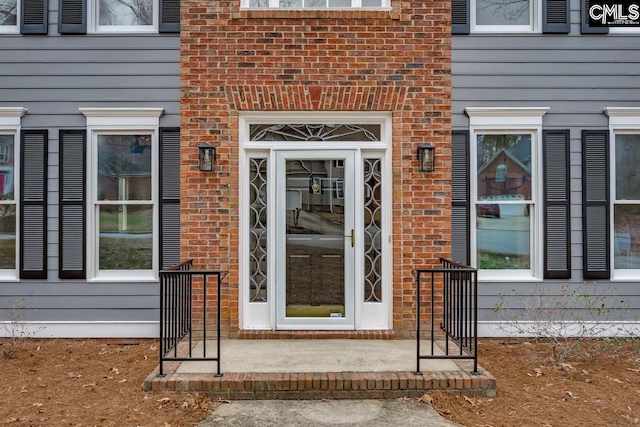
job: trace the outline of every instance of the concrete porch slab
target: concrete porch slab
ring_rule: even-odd
[[[287,373],[300,372],[364,372],[409,371],[416,370],[416,340],[365,340],[321,339],[299,340],[223,340],[221,347],[221,372]],[[183,362],[176,373],[216,372],[216,362]],[[432,371],[455,371],[461,368],[450,360],[430,360],[421,362],[421,369]],[[204,344],[200,342],[194,347],[193,356],[202,357]],[[207,353],[215,356],[216,345],[214,340],[207,343]],[[421,354],[431,354],[430,344],[426,342],[421,344]],[[445,354],[437,345],[434,352],[441,355]]]
[[[466,394],[487,397],[495,396],[496,383],[495,378],[479,366],[479,374],[472,373],[473,365],[472,360],[422,360],[420,368],[422,375],[416,375],[416,343],[412,340],[380,340],[301,339],[297,340],[222,340],[221,345],[221,377],[215,377],[216,362],[164,362],[164,376],[159,377],[159,366],[149,375],[143,384],[143,390],[162,392],[202,392],[212,397],[232,400],[265,399],[374,399],[421,395],[430,390],[456,390]],[[216,346],[214,341],[207,342],[207,355],[215,356]],[[195,343],[193,357],[201,356],[204,343]],[[430,345],[421,346],[421,355],[429,354]],[[179,354],[183,354],[188,345],[182,343]],[[434,353],[443,354],[442,346],[438,346]]]

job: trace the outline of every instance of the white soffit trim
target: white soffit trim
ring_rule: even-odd
[[[466,107],[465,114],[470,118],[470,126],[504,127],[505,125],[528,126],[533,126],[538,127],[542,126],[542,116],[548,112],[551,107]]]
[[[20,125],[21,119],[27,112],[26,108],[22,107],[0,107],[0,126],[7,127],[19,127]]]
[[[609,127],[631,127],[640,128],[640,107],[608,107],[604,109],[604,114],[609,117]]]
[[[136,125],[142,127],[158,127],[160,118],[164,113],[164,108],[79,108],[79,110],[87,119],[87,126],[92,127],[107,127],[120,128],[124,126]]]

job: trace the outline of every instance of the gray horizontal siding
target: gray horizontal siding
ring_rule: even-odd
[[[594,286],[582,281],[582,177],[581,130],[586,129],[608,129],[608,119],[603,113],[603,108],[613,106],[640,107],[640,39],[638,34],[580,35],[580,1],[571,0],[571,33],[567,35],[524,34],[518,35],[493,34],[452,37],[452,118],[454,130],[468,128],[469,120],[464,114],[465,107],[515,107],[538,106],[551,107],[543,119],[543,126],[548,129],[570,129],[571,265],[572,279],[567,281],[523,282],[484,282],[480,283],[479,314],[480,320],[505,320],[492,310],[500,301],[498,295],[503,294],[512,308],[524,306],[523,295],[545,295],[550,301],[562,298],[564,288],[594,294],[602,298],[611,297],[620,298],[631,312],[625,314],[630,321],[640,317],[640,282],[599,282]]]
[[[166,112],[159,124],[165,127],[179,127],[179,38],[178,34],[110,35],[98,35],[64,36],[57,33],[57,1],[49,1],[49,36],[33,36],[3,35],[0,47],[0,107],[25,107],[28,112],[22,119],[22,129],[45,129],[49,130],[48,203],[48,281],[0,282],[0,307],[5,307],[12,302],[19,307],[29,307],[23,314],[24,321],[158,321],[159,287],[158,283],[100,283],[81,281],[61,281],[58,277],[58,234],[59,148],[58,133],[60,129],[80,129],[85,127],[86,119],[78,110],[83,107],[126,108],[160,107]],[[7,312],[0,309],[0,320],[7,320]]]

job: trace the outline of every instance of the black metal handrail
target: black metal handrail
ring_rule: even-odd
[[[213,270],[192,270],[193,260],[188,260],[164,270],[160,271],[160,340],[159,349],[160,357],[159,375],[164,376],[163,363],[169,361],[215,361],[217,366],[216,376],[221,376],[220,366],[221,332],[221,301],[220,297],[223,272]],[[207,326],[209,319],[208,297],[211,293],[208,289],[207,277],[216,276],[216,342],[217,352],[215,357],[207,356]],[[202,324],[202,336],[196,337],[202,339],[202,356],[193,356],[194,324],[194,312],[199,313],[196,320]],[[194,295],[193,276],[202,276],[202,295]],[[187,346],[186,351],[179,351],[183,346]]]
[[[416,282],[416,313],[417,365],[416,374],[421,375],[420,364],[421,359],[464,359],[473,360],[473,374],[479,374],[477,356],[477,311],[478,307],[477,276],[477,269],[440,257],[442,268],[416,269],[413,272]],[[422,283],[421,279],[422,275],[427,275],[430,289],[430,338],[431,354],[422,356],[420,347],[421,335],[421,295]],[[438,319],[435,311],[436,281],[438,277],[442,277],[442,301],[443,313]],[[435,355],[436,335],[436,323],[440,319],[440,329],[444,334],[444,355]]]

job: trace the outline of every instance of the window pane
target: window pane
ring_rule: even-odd
[[[638,166],[640,163],[640,134],[633,135],[629,134],[617,134],[615,138],[616,184],[616,200],[640,200],[640,174],[638,174]]]
[[[99,25],[110,26],[128,26],[153,25],[153,0],[99,0]]]
[[[268,7],[269,5],[269,0],[250,0],[250,2],[249,6],[252,7]]]
[[[153,205],[104,205],[99,207],[99,270],[120,270],[151,269],[153,253],[152,249],[153,239],[152,229],[153,221]]]
[[[280,7],[287,8],[297,8],[302,7],[302,1],[304,0],[280,0]]]
[[[531,183],[532,177],[531,173],[532,145],[531,134],[480,134],[477,138],[477,190],[478,200],[532,200]]]
[[[329,7],[351,7],[351,0],[329,0]]]
[[[530,25],[530,0],[476,0],[476,23],[479,25]]]
[[[382,5],[382,1],[380,0],[362,0],[362,6],[365,7],[381,7]]]
[[[15,147],[13,135],[0,135],[0,200],[14,200],[14,155]]]
[[[640,269],[640,205],[615,205],[614,210],[614,269]]]
[[[98,135],[98,200],[151,200],[151,178],[152,174],[151,159],[151,135]]]
[[[17,13],[17,7],[18,3],[17,0],[0,0],[0,26],[14,26],[18,24],[16,19]]]
[[[0,204],[0,269],[16,269],[16,204]]]
[[[531,233],[530,216],[531,205],[527,204],[476,204],[476,233],[477,265],[479,269],[529,269],[531,264],[530,259],[530,237]]]

